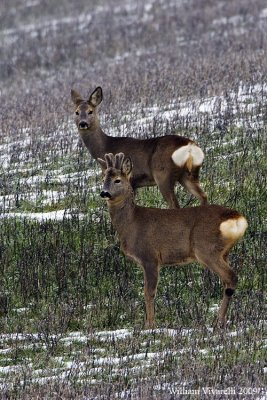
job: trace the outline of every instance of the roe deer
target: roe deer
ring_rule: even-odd
[[[226,321],[226,315],[229,304],[237,284],[237,274],[229,267],[228,256],[230,250],[238,240],[243,236],[248,225],[246,219],[237,211],[217,205],[209,205],[172,210],[141,207],[135,204],[133,190],[130,183],[130,178],[132,170],[132,163],[130,158],[125,158],[124,154],[105,154],[105,160],[99,159],[104,171],[104,182],[103,189],[100,195],[107,200],[112,223],[118,234],[123,252],[130,258],[142,266],[144,273],[144,293],[146,309],[146,327],[153,328],[155,323],[154,303],[159,277],[159,273],[161,265],[187,264],[195,260],[218,275],[223,282],[224,290],[223,298],[218,314],[217,325],[223,326]]]
[[[85,145],[94,159],[103,158],[106,153],[117,153],[121,152],[131,157],[133,164],[131,183],[134,190],[139,187],[157,185],[167,203],[170,208],[180,208],[174,192],[174,185],[178,182],[201,201],[202,204],[207,203],[207,196],[201,188],[199,184],[199,171],[204,158],[203,152],[195,142],[187,138],[175,135],[169,135],[157,138],[143,139],[139,139],[127,137],[112,137],[105,134],[101,128],[97,112],[97,107],[101,102],[103,97],[101,87],[97,87],[86,101],[84,100],[79,93],[74,90],[71,91],[71,96],[74,103],[76,116],[75,121],[82,139]]]

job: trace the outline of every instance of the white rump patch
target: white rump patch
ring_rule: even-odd
[[[229,239],[237,239],[243,236],[248,226],[247,220],[242,216],[238,217],[240,218],[234,219],[229,219],[225,221],[220,224],[220,230],[223,236]]]
[[[190,144],[181,147],[173,152],[172,156],[171,156],[173,161],[177,166],[182,167],[183,167],[188,160],[191,155],[192,158],[192,165],[195,166],[200,166],[202,163],[204,159],[204,154],[200,147],[198,146],[194,143],[188,143]]]

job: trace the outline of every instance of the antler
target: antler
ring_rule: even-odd
[[[115,156],[111,153],[107,153],[109,154],[105,154],[105,156],[106,164],[107,168],[114,168],[120,170],[122,167],[124,159],[125,158],[124,153],[117,153]]]
[[[113,154],[111,153],[107,153],[109,154],[105,154],[106,167],[109,168],[115,167],[114,166],[115,159]]]
[[[115,155],[115,163],[114,167],[117,169],[121,170],[122,168],[122,167],[125,157],[124,153],[120,152]]]

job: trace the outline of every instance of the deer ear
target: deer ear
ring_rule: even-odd
[[[104,159],[98,158],[97,157],[97,161],[100,165],[103,172],[107,169],[107,165],[106,161],[102,160]]]
[[[98,106],[102,101],[103,97],[102,89],[101,87],[97,87],[90,96],[88,102],[90,104],[94,107]]]
[[[71,91],[71,96],[72,100],[75,105],[78,105],[84,101],[80,94],[76,91],[73,88]]]
[[[122,173],[124,173],[127,177],[131,174],[132,168],[132,162],[130,158],[128,157],[126,158],[125,158],[122,164],[121,171],[122,169]]]

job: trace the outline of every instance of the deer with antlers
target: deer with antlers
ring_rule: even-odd
[[[85,99],[75,90],[71,90],[71,97],[75,106],[75,121],[80,135],[85,145],[94,159],[103,158],[106,153],[116,153],[123,152],[132,158],[133,166],[131,177],[131,183],[134,190],[140,187],[157,185],[164,198],[168,204],[169,208],[180,208],[174,191],[175,185],[178,182],[192,194],[200,200],[202,205],[207,203],[207,195],[201,188],[199,182],[199,173],[204,157],[203,151],[195,142],[187,138],[176,135],[169,135],[156,138],[141,139],[126,137],[114,137],[106,135],[101,128],[97,112],[97,108],[102,101],[103,96],[101,87],[97,87],[89,97]]]
[[[237,211],[217,205],[209,205],[179,209],[162,209],[141,207],[135,204],[133,189],[131,185],[131,177],[133,166],[131,159],[125,157],[123,153],[115,154],[105,154],[105,160],[98,159],[104,172],[104,182],[101,196],[107,201],[112,223],[118,234],[123,252],[142,267],[144,272],[144,293],[146,309],[146,327],[153,328],[155,323],[154,301],[156,294],[159,277],[160,267],[165,264],[171,265],[180,264],[187,264],[195,260],[219,276],[224,286],[223,298],[218,314],[217,325],[224,326],[226,321],[226,316],[230,301],[237,284],[237,274],[229,267],[228,254],[239,238],[243,236],[248,225],[246,219]]]

